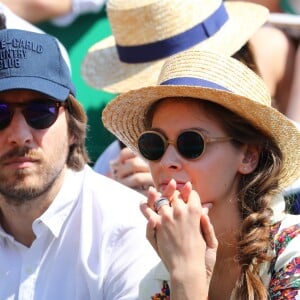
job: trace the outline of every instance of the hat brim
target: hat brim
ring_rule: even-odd
[[[245,97],[224,91],[201,87],[181,86],[152,86],[131,91],[118,97],[107,105],[102,114],[102,120],[105,127],[136,153],[138,153],[137,142],[139,135],[146,130],[145,125],[145,116],[151,105],[161,99],[171,97],[187,97],[214,102],[234,112],[247,120],[266,135],[273,138],[277,143],[283,154],[283,162],[284,168],[280,182],[280,187],[285,188],[295,180],[300,177],[300,132],[293,123],[276,109],[262,104],[257,103]]]
[[[69,95],[70,89],[54,82],[49,80],[38,77],[29,77],[14,77],[2,78],[0,82],[0,91],[5,91],[19,89],[23,89],[35,91],[49,96],[59,101],[65,101]]]
[[[115,40],[113,36],[110,36],[95,44],[89,49],[81,67],[81,72],[85,81],[92,87],[113,93],[122,93],[137,88],[156,84],[162,66],[166,59],[163,59],[147,63],[138,63],[134,64],[124,63],[120,61],[117,53]],[[218,32],[210,38],[194,46],[193,49],[202,49],[220,53],[231,56],[240,49],[263,24],[267,21],[269,14],[267,9],[263,6],[247,2],[225,2],[225,6],[229,16],[228,20]]]

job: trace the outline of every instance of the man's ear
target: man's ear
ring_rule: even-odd
[[[242,174],[248,174],[254,171],[257,166],[259,161],[260,151],[259,147],[257,146],[251,145],[247,145],[244,154],[244,156],[238,170]]]
[[[70,136],[69,134],[69,146],[73,145],[75,142],[75,137],[74,136]]]

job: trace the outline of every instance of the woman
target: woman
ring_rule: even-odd
[[[164,293],[170,287],[171,299],[223,299],[300,299],[299,286],[300,251],[300,228],[299,217],[286,214],[284,200],[279,192],[300,176],[300,134],[291,121],[271,106],[271,97],[263,81],[243,64],[232,58],[206,52],[187,51],[170,58],[163,66],[158,85],[131,91],[119,96],[107,106],[103,113],[103,124],[130,148],[148,160],[156,188],[149,188],[147,203],[140,206],[148,221],[147,237],[163,261],[143,282],[141,290],[148,293],[140,299],[170,299]],[[214,235],[208,230],[210,218],[218,241],[217,259],[213,270],[215,246]],[[203,206],[209,208],[209,220],[203,213]],[[202,247],[205,241],[207,249],[205,255]],[[160,293],[158,283],[165,288]],[[206,281],[203,271],[206,267],[207,273]]]
[[[112,178],[123,184],[144,194],[147,194],[148,188],[153,185],[153,181],[148,164],[143,158],[133,152],[120,141],[116,140],[111,144],[109,146],[97,160],[94,166],[94,170],[97,172]],[[251,45],[247,42],[237,52],[233,54],[233,57],[241,61],[258,74],[259,74],[258,68],[254,56]]]

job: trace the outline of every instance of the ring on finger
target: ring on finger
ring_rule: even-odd
[[[161,198],[155,201],[155,211],[158,212],[158,210],[164,205],[168,205],[169,207],[170,203],[169,199],[168,199],[164,197]]]

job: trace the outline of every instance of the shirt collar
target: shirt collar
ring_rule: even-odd
[[[68,169],[65,176],[64,182],[59,192],[50,206],[40,217],[33,222],[33,228],[34,232],[40,232],[40,226],[46,226],[52,233],[57,239],[63,226],[66,220],[69,216],[74,206],[76,205],[81,188],[82,182],[83,171],[77,172]]]

